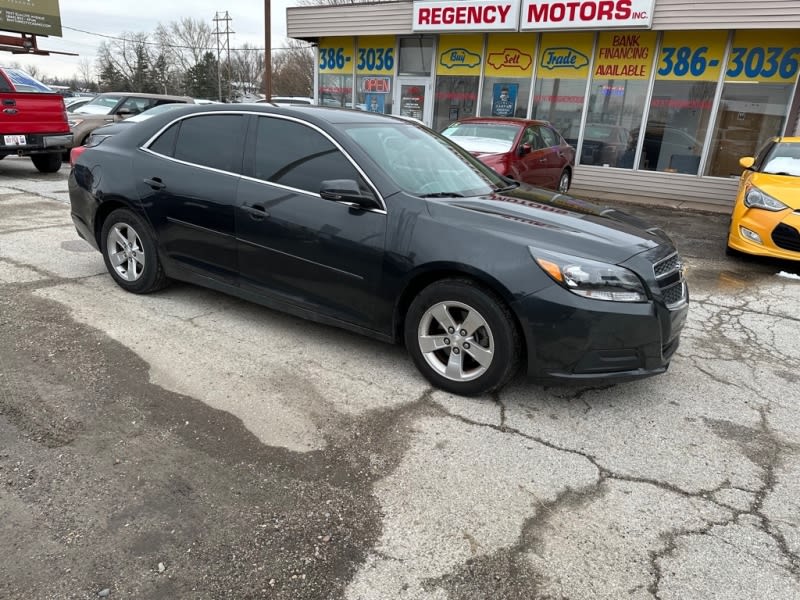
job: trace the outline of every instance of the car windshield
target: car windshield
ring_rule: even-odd
[[[345,127],[346,134],[357,143],[399,187],[408,193],[423,197],[465,197],[487,194],[498,188],[507,186],[508,182],[448,140],[428,130],[410,123],[365,124],[353,124]]]
[[[453,123],[441,133],[455,142],[470,152],[489,153],[502,153],[510,151],[520,128],[518,125],[512,124],[480,123]]]
[[[86,104],[78,108],[75,112],[77,114],[93,114],[102,115],[109,114],[112,109],[118,104],[122,97],[120,96],[98,96]]]
[[[785,142],[775,144],[766,158],[762,170],[763,173],[800,177],[800,142],[790,143]]]

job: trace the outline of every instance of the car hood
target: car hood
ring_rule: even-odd
[[[441,216],[452,222],[460,220],[462,226],[487,230],[507,238],[514,238],[528,245],[619,264],[640,253],[664,244],[672,245],[671,239],[659,228],[651,225],[634,216],[610,207],[606,207],[572,197],[525,185],[521,185],[512,191],[476,197],[437,200],[431,206],[432,211],[442,210],[449,213]]]
[[[800,209],[800,177],[791,176],[775,175],[764,173],[755,173],[751,179],[750,182],[764,192],[782,202],[794,210]]]

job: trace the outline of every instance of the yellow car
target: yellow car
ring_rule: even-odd
[[[737,252],[800,261],[800,137],[771,138],[756,157],[742,157],[739,162],[745,170],[742,175],[732,216],[727,245],[729,255]]]

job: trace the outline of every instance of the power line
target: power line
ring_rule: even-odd
[[[129,43],[141,43],[145,45],[155,46],[174,49],[203,50],[215,51],[217,47],[197,47],[182,45],[169,44],[144,40],[126,38],[93,32],[77,28],[66,26],[62,24],[62,28],[73,31],[107,39]],[[236,51],[240,52],[247,51],[253,51],[264,52],[266,48],[247,47],[249,48],[232,48],[231,51]],[[290,50],[295,48],[288,46],[284,47],[271,47],[271,51],[278,50]],[[304,48],[312,48],[314,45],[309,45]]]

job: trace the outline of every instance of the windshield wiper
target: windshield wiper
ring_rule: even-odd
[[[769,172],[765,171],[765,174],[768,174],[782,176],[800,176],[800,175],[795,175],[794,173],[784,172]]]
[[[492,193],[502,193],[510,191],[517,188],[520,184],[517,182],[513,182],[508,185],[503,187],[494,188]]]
[[[455,192],[432,192],[434,193],[429,193],[421,195],[420,197],[425,198],[463,198],[465,195]]]

